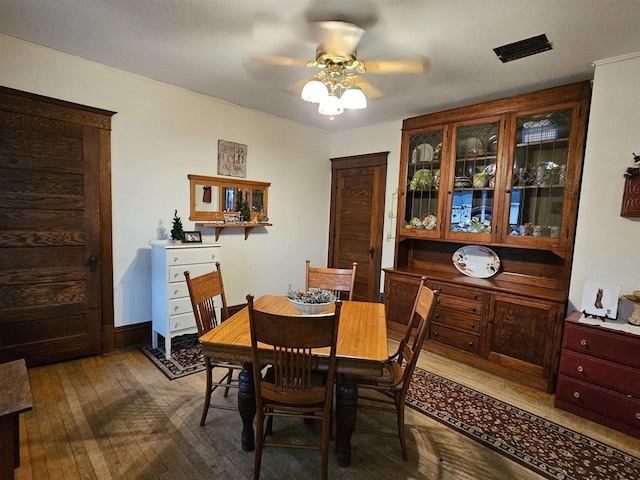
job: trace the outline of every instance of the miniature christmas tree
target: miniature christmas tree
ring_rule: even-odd
[[[171,238],[175,241],[182,241],[185,239],[185,235],[180,217],[177,216],[177,210],[175,210],[174,214],[172,227],[171,232]]]

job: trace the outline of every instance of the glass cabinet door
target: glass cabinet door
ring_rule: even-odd
[[[569,144],[569,135],[571,130],[572,110],[568,109],[547,113],[516,117],[516,136],[508,222],[509,226],[508,235],[512,237],[536,237],[559,238],[562,227]]]
[[[434,231],[439,230],[439,196],[442,154],[443,130],[424,132],[410,136],[408,144],[407,176],[406,181],[406,199],[404,219],[405,232],[412,231]]]
[[[451,193],[451,207],[449,223],[449,231],[467,234],[490,234],[492,229],[496,168],[500,126],[500,122],[497,120],[493,122],[458,126],[455,130],[455,155],[453,166]]]

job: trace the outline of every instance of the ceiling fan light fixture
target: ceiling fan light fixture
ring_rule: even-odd
[[[318,109],[318,113],[328,116],[332,116],[339,115],[343,113],[344,109],[340,100],[334,92],[330,92],[320,103]]]
[[[347,109],[363,109],[367,107],[367,101],[366,97],[362,91],[359,87],[350,87],[342,94],[341,99],[342,106]]]
[[[312,79],[304,85],[301,94],[301,98],[305,101],[313,103],[321,103],[328,95],[328,89],[324,83],[316,79]]]

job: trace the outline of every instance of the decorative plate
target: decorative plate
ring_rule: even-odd
[[[468,245],[457,250],[453,255],[452,259],[454,265],[458,271],[465,275],[476,278],[488,278],[494,275],[499,271],[500,265],[500,260],[497,254],[489,248],[483,246],[473,245]]]
[[[418,161],[424,162],[428,162],[433,159],[434,151],[433,147],[427,143],[419,144],[417,148],[418,154]]]

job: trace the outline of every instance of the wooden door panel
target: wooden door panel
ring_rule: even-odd
[[[554,373],[558,358],[554,358],[558,337],[558,308],[555,304],[543,302],[524,302],[520,299],[515,299],[505,296],[495,295],[492,300],[488,334],[489,359],[498,363],[519,363],[522,369],[540,373],[545,379]]]
[[[332,190],[330,231],[328,263],[330,267],[349,268],[354,261],[358,262],[353,299],[360,301],[378,301],[380,282],[381,265],[382,231],[384,216],[384,191],[386,179],[386,153],[332,159]]]
[[[0,89],[0,228],[0,362],[24,357],[30,366],[100,353],[102,349],[102,334],[103,320],[101,305],[103,294],[101,279],[100,170],[102,157],[108,150],[101,142],[100,126],[83,124],[96,119],[86,112],[76,115],[66,107],[35,99],[30,103],[21,95],[13,96]],[[86,262],[92,255],[97,259],[91,270]],[[32,114],[18,112],[21,106]]]

